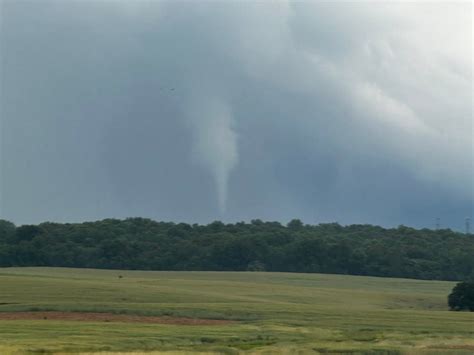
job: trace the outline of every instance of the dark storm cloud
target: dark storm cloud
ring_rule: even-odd
[[[463,218],[472,213],[473,193],[471,23],[470,4],[447,5],[290,3],[225,2],[91,1],[12,1],[2,1],[2,217],[21,223],[48,220],[81,220],[107,217],[146,216],[158,219],[205,222],[215,219],[235,220],[256,218],[286,220],[296,216],[308,222],[335,221],[346,223],[366,223],[430,225],[438,215],[454,228],[462,225]]]

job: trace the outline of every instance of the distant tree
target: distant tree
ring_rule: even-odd
[[[33,239],[35,237],[42,234],[44,230],[40,227],[35,225],[24,225],[17,228],[16,229],[16,239],[19,241],[29,241]]]
[[[4,220],[0,220],[0,242],[5,241],[7,241],[14,236],[16,228],[14,224],[11,222]]]
[[[253,225],[258,226],[260,226],[264,224],[264,222],[260,219],[252,219],[250,223]]]
[[[215,221],[211,223],[207,226],[207,227],[214,232],[219,232],[224,230],[225,226],[225,224],[223,222],[219,221]]]
[[[297,219],[292,219],[289,223],[288,221],[287,227],[291,230],[298,230],[302,228],[303,226],[303,222],[301,220]]]
[[[261,262],[257,260],[250,262],[247,267],[247,271],[253,271],[257,272],[258,271],[260,272],[265,271],[265,265]]]
[[[464,310],[468,310],[472,312],[474,311],[474,282],[459,282],[453,289],[451,293],[448,297],[448,303],[451,310],[457,311]]]

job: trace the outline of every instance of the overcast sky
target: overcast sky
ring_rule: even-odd
[[[256,219],[287,221],[297,217],[308,223],[332,222],[433,227],[438,216],[442,226],[463,229],[465,217],[472,216],[474,198],[472,40],[472,2],[417,3],[395,2],[350,3],[307,1],[210,1],[0,0],[1,22],[1,217],[19,224],[47,221],[77,221],[140,216],[161,220],[205,223],[219,219],[231,221]]]

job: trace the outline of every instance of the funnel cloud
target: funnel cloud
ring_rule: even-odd
[[[191,106],[191,111],[190,115],[194,140],[193,151],[196,161],[208,169],[215,183],[219,210],[221,214],[225,214],[227,201],[227,192],[230,175],[238,162],[238,156],[237,135],[233,128],[233,119],[229,106],[220,100],[204,97],[196,100],[194,105]]]

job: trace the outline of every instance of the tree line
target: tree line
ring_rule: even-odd
[[[47,223],[17,226],[8,221],[0,220],[0,266],[44,266],[117,269],[168,270],[265,271],[345,274],[444,280],[474,279],[474,236],[462,234],[448,229],[436,230],[411,228],[404,226],[389,229],[371,225],[355,225],[343,226],[336,223],[307,225],[296,219],[285,225],[275,222],[264,222],[260,220],[227,224],[218,221],[205,225],[153,221],[145,218],[129,218],[124,220],[110,219],[95,222],[75,223]]]

